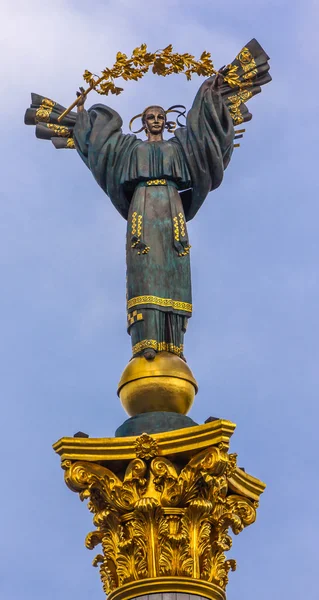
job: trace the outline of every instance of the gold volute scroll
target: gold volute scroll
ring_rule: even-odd
[[[232,545],[229,529],[236,535],[255,521],[258,498],[266,486],[240,469],[236,466],[236,455],[228,453],[228,445],[222,442],[197,451],[187,452],[182,460],[182,453],[178,462],[162,455],[159,441],[161,434],[154,436],[144,434],[134,439],[135,458],[116,468],[109,469],[107,461],[102,464],[86,460],[63,460],[62,465],[68,487],[79,494],[81,500],[88,499],[88,509],[93,513],[94,530],[86,536],[86,545],[90,550],[101,545],[101,552],[94,558],[93,565],[99,568],[104,591],[113,600],[128,600],[139,595],[168,591],[183,591],[205,596],[211,600],[224,600],[229,571],[236,569],[236,562],[225,555]],[[165,436],[176,435],[176,432],[168,432]],[[81,444],[89,443],[89,439],[84,439]]]

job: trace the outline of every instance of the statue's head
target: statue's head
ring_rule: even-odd
[[[154,105],[155,106],[150,106],[145,109],[142,114],[142,121],[146,134],[163,134],[166,124],[166,114],[164,109],[160,106]]]
[[[143,113],[137,115],[132,118],[129,125],[130,130],[134,133],[139,133],[144,130],[148,136],[153,135],[163,134],[164,129],[167,129],[168,133],[173,133],[177,125],[181,127],[185,126],[178,119],[182,116],[186,118],[186,108],[182,105],[175,105],[166,110],[165,110],[160,106],[156,105],[152,105],[144,109]],[[134,131],[132,127],[134,120],[141,118],[142,123],[142,127]],[[167,121],[167,113],[177,113],[178,116],[175,121]]]

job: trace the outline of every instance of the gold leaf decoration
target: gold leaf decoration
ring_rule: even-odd
[[[157,455],[158,453],[158,449],[156,441],[150,436],[145,433],[136,438],[135,446],[136,456],[148,460]]]
[[[47,123],[47,128],[51,129],[57,137],[65,137],[69,138],[72,134],[68,127],[62,126],[55,124],[51,123]]]
[[[124,473],[119,476],[100,464],[84,461],[64,461],[65,479],[70,489],[79,493],[81,499],[88,499],[95,529],[86,537],[86,545],[90,550],[101,544],[102,552],[95,557],[93,564],[99,569],[104,591],[109,594],[123,585],[140,580],[164,577],[190,578],[212,584],[224,590],[227,584],[229,571],[236,568],[234,559],[227,559],[225,554],[231,547],[230,528],[236,536],[245,527],[253,523],[256,517],[256,502],[243,495],[233,493],[228,483],[236,468],[236,455],[228,454],[225,445],[213,446],[195,454],[185,465],[175,464],[167,458],[158,456],[157,442],[149,435],[144,434],[136,439],[136,453],[140,456],[129,462]]]
[[[86,69],[83,75],[84,80],[101,95],[115,94],[117,95],[121,93],[123,89],[115,85],[114,80],[121,77],[125,82],[130,80],[137,81],[140,79],[151,69],[153,73],[162,76],[181,73],[185,74],[188,81],[195,74],[208,77],[216,73],[211,58],[211,54],[205,50],[197,61],[193,55],[187,53],[181,54],[174,52],[171,44],[165,48],[152,53],[147,51],[147,44],[142,44],[141,46],[134,49],[130,57],[121,52],[117,52],[115,64],[110,68],[106,67],[102,72],[102,76],[98,77]]]

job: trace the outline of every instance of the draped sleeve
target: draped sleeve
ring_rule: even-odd
[[[73,132],[75,146],[82,159],[91,171],[99,185],[110,198],[113,204],[123,217],[127,219],[131,197],[122,184],[122,173],[131,157],[135,147],[141,142],[135,135],[123,134],[121,129],[122,125],[122,120],[118,113],[109,107],[99,104],[92,106],[88,111],[84,111],[78,113]]]
[[[187,116],[186,126],[175,130],[175,141],[182,145],[186,161],[191,174],[193,188],[181,193],[186,219],[189,220],[193,218],[204,201],[209,192],[217,188],[222,182],[224,170],[229,163],[233,151],[234,129],[232,119],[220,92],[213,88],[214,77],[210,77],[202,84],[196,96],[192,107]]]
[[[189,185],[189,189],[181,191],[181,195],[186,219],[190,220],[194,217],[210,191],[216,189],[222,182],[224,170],[229,163],[233,151],[234,129],[233,124],[238,125],[248,121],[253,117],[244,103],[261,91],[261,87],[271,81],[269,57],[256,39],[252,39],[239,53],[232,63],[222,69],[223,83],[216,90],[213,85],[215,77],[208,78],[201,86],[196,96],[192,107],[187,116],[186,127],[177,129],[174,136],[165,147],[167,158],[163,163],[159,173],[155,175],[152,160],[148,176],[164,177],[166,167],[170,161],[168,150],[175,156],[174,167],[167,170],[168,178],[178,164],[178,179],[185,179],[184,184]],[[106,106],[99,104],[79,113],[69,112],[60,123],[61,116],[65,111],[63,106],[48,98],[32,93],[31,104],[25,114],[25,124],[35,125],[36,136],[42,139],[51,139],[54,145],[58,149],[75,147],[85,163],[89,167],[98,183],[106,193],[122,216],[127,220],[130,203],[135,186],[127,186],[126,182],[136,183],[140,179],[146,177],[147,163],[140,159],[144,152],[134,152],[137,146],[144,143],[133,135],[124,135],[121,130],[122,120],[117,112]]]

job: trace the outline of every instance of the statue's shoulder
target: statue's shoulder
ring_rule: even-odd
[[[122,127],[123,123],[122,119],[118,112],[112,108],[106,105],[98,103],[100,104],[95,104],[91,106],[88,110],[89,116],[95,118],[98,116],[108,120],[109,121],[115,121],[119,123],[119,127]]]

